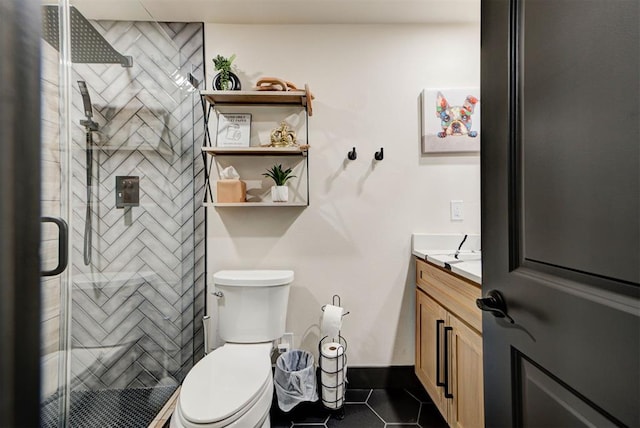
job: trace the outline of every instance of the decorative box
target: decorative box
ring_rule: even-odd
[[[217,181],[216,196],[217,203],[228,203],[245,202],[246,196],[246,183],[238,179],[221,179]]]

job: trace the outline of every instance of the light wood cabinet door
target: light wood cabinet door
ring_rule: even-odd
[[[481,295],[479,287],[457,277],[437,267],[418,260],[417,266],[416,315],[416,344],[415,367],[417,376],[438,408],[450,427],[471,428],[483,428],[484,424],[483,365],[482,359],[483,349],[479,312],[474,300]]]
[[[452,365],[450,382],[452,386],[453,396],[451,400],[450,412],[448,422],[451,427],[470,428],[484,427],[483,373],[482,352],[482,337],[453,315],[449,314],[448,319],[448,325],[452,327],[451,334],[450,364]]]
[[[444,396],[443,388],[439,384],[444,383],[443,370],[444,353],[443,344],[444,327],[447,319],[447,311],[420,290],[416,290],[416,342],[415,368],[417,376],[440,411],[446,419],[448,414],[447,401]]]

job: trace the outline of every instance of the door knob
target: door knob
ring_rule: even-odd
[[[504,318],[508,319],[510,323],[515,324],[514,320],[507,314],[507,309],[505,301],[502,295],[498,290],[492,290],[488,292],[486,297],[482,298],[476,299],[476,304],[481,310],[491,312],[495,317],[500,318]]]

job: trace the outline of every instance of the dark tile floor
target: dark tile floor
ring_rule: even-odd
[[[271,411],[271,428],[277,428],[307,426],[350,428],[360,428],[411,427],[418,428],[447,427],[446,423],[424,389],[347,389],[344,405],[342,411],[332,412],[322,406],[321,401],[313,403],[308,402],[299,404],[288,413],[282,412],[275,401]]]
[[[70,393],[70,412],[68,425],[77,428],[101,428],[112,427],[147,428],[176,389],[176,385],[163,387],[95,390],[75,390]],[[41,403],[41,415],[40,428],[57,428],[59,424],[59,414],[60,395],[56,393]]]

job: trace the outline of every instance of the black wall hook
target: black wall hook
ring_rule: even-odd
[[[379,161],[383,160],[384,156],[383,148],[381,148],[380,151],[376,152],[374,155],[375,160]]]
[[[348,152],[347,156],[349,160],[355,160],[357,157],[356,149],[354,146],[351,151]]]

